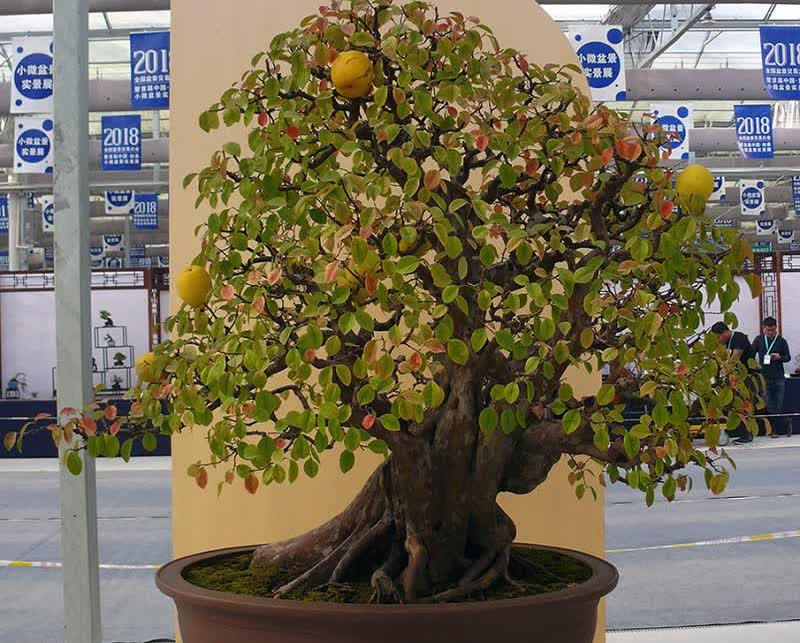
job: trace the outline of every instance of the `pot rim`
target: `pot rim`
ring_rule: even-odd
[[[613,591],[619,580],[618,570],[608,561],[583,552],[551,546],[515,542],[516,546],[556,552],[570,557],[590,567],[593,576],[577,586],[537,595],[500,600],[428,604],[376,604],[313,602],[298,600],[268,598],[206,589],[188,582],[183,576],[183,571],[188,567],[210,559],[252,551],[261,545],[252,545],[217,549],[175,559],[161,567],[156,574],[156,585],[161,592],[181,603],[202,603],[205,608],[218,609],[222,611],[251,612],[255,609],[279,610],[284,613],[296,612],[301,614],[311,612],[334,615],[369,614],[373,615],[402,613],[407,614],[458,614],[466,612],[472,613],[516,607],[523,607],[575,600],[582,602],[596,601]]]

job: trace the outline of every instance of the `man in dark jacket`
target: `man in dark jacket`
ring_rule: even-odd
[[[711,332],[715,333],[718,337],[719,343],[726,346],[731,353],[732,357],[739,360],[750,369],[749,363],[755,356],[752,346],[746,334],[738,331],[733,331],[723,322],[717,322],[711,326]],[[743,423],[733,431],[729,431],[729,435],[736,438],[735,443],[740,444],[749,443],[753,441],[753,436]]]
[[[753,347],[765,381],[765,398],[768,414],[780,414],[783,410],[785,387],[784,363],[789,362],[791,358],[788,344],[784,338],[777,334],[777,320],[772,317],[766,317],[761,324],[763,333],[754,340]],[[776,439],[780,433],[790,437],[792,433],[791,423],[781,417],[771,418],[771,424],[773,428],[772,437]]]

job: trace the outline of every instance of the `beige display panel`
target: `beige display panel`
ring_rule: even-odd
[[[170,263],[174,274],[194,257],[200,245],[191,233],[207,212],[194,210],[195,192],[181,189],[182,177],[206,165],[212,153],[231,137],[230,132],[203,133],[197,126],[197,116],[245,71],[253,54],[266,48],[274,34],[295,26],[303,16],[316,12],[321,0],[233,0],[226,2],[207,0],[171,0],[172,74],[170,117]],[[318,525],[344,508],[369,475],[375,461],[362,456],[355,469],[344,477],[334,461],[323,467],[315,480],[300,479],[293,485],[272,486],[251,497],[242,487],[226,488],[218,499],[213,473],[207,491],[202,492],[186,474],[187,465],[207,457],[207,445],[200,431],[173,440],[173,542],[175,557],[219,547],[268,542],[292,536]],[[556,468],[548,481],[529,496],[504,496],[502,502],[517,523],[519,540],[575,548],[597,555],[604,555],[604,520],[603,499],[594,502],[589,495],[579,502],[567,481],[567,467]],[[543,9],[530,0],[504,0],[498,3],[481,0],[438,0],[443,11],[457,10],[478,17],[493,28],[502,44],[526,51],[532,63],[578,63],[571,46]],[[599,387],[599,375],[569,378],[577,393],[590,392]],[[604,641],[604,620],[601,616],[596,642]],[[179,300],[173,291],[170,301],[173,309]]]

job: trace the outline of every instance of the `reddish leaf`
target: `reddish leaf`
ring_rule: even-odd
[[[74,432],[74,422],[70,421],[63,427],[63,435],[64,441],[68,444],[70,444],[72,440]]]
[[[80,421],[81,426],[83,427],[84,431],[87,436],[91,436],[95,435],[97,431],[97,427],[96,422],[92,419],[88,417],[83,417]]]
[[[378,280],[376,276],[370,273],[365,279],[365,287],[368,293],[371,295],[375,293],[377,289],[378,284]]]
[[[275,445],[276,449],[282,450],[285,449],[288,444],[287,440],[283,438],[277,438],[275,441]]]
[[[668,219],[672,217],[673,211],[673,201],[667,201],[660,206],[660,214],[663,219]]]
[[[201,489],[205,489],[207,485],[208,481],[208,474],[205,468],[200,468],[195,476],[195,480],[197,484]]]
[[[299,137],[300,133],[300,131],[298,127],[291,125],[287,127],[286,132],[289,137],[294,140],[295,140]]]
[[[482,134],[477,136],[475,140],[475,146],[479,151],[483,151],[487,149],[489,141],[488,137]]]
[[[307,348],[304,354],[304,357],[307,362],[310,362],[314,360],[316,356],[316,351],[312,348]]]
[[[257,407],[255,403],[251,401],[247,401],[242,406],[242,412],[248,416],[252,416],[255,412]]]
[[[44,419],[48,419],[51,417],[49,413],[40,413],[33,417],[34,421],[39,421]]]
[[[418,352],[414,352],[409,358],[408,361],[410,366],[413,371],[418,371],[422,364],[422,357]]]
[[[112,421],[117,417],[117,407],[113,405],[109,404],[104,410],[104,416],[107,420]]]
[[[679,375],[684,375],[688,374],[689,370],[688,366],[684,364],[679,364],[675,372]]]
[[[359,233],[359,237],[365,240],[369,239],[374,233],[374,229],[370,226],[365,226],[360,229]]]
[[[636,139],[624,139],[617,142],[615,146],[618,155],[622,158],[629,161],[634,161],[640,157],[642,153],[642,146]]]
[[[278,267],[271,271],[268,275],[267,280],[270,285],[274,285],[278,283],[281,279],[282,271],[280,267]]]
[[[263,127],[267,125],[269,121],[269,117],[267,113],[259,113],[258,118],[258,122],[259,126]]]
[[[453,118],[457,118],[458,112],[457,108],[451,105],[452,106],[448,106],[447,110],[449,115]]]
[[[434,339],[429,339],[423,344],[423,348],[428,352],[433,353],[444,353],[446,349],[443,343],[438,340]]]
[[[251,494],[255,494],[257,490],[259,485],[259,481],[257,477],[252,473],[245,478],[244,484],[247,491]]]
[[[438,187],[441,181],[441,176],[439,171],[435,169],[431,169],[426,172],[424,178],[424,185],[427,189],[432,191]]]
[[[530,65],[524,56],[519,56],[517,59],[517,63],[520,69],[524,73],[528,73]]]
[[[265,307],[265,299],[263,295],[259,295],[254,301],[252,305],[257,314],[263,314]]]
[[[234,473],[231,469],[230,471],[226,472],[225,477],[225,481],[228,485],[232,484],[235,478]]]
[[[130,409],[130,415],[134,417],[141,417],[143,414],[140,402],[132,402]]]
[[[120,430],[121,426],[119,422],[115,422],[109,427],[109,432],[112,436],[116,436],[117,434]]]
[[[223,300],[228,301],[233,300],[235,293],[233,286],[227,285],[222,287],[220,294]]]
[[[325,283],[333,283],[336,279],[336,277],[339,271],[339,262],[335,261],[330,263],[326,266],[325,273]]]
[[[525,170],[525,174],[529,176],[534,176],[540,168],[540,162],[536,159],[531,159],[526,162]]]
[[[613,148],[606,148],[601,154],[600,158],[603,165],[609,164],[613,158],[614,152]]]
[[[666,449],[662,446],[657,446],[655,449],[656,455],[658,458],[663,460],[667,457],[667,453]]]
[[[366,430],[370,430],[374,424],[376,420],[376,415],[371,414],[364,417],[362,421],[362,427]]]
[[[61,410],[60,415],[60,417],[77,415],[77,410],[71,407],[66,407]]]

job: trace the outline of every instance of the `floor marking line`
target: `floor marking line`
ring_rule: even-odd
[[[710,546],[744,543],[749,542],[759,542],[773,540],[800,538],[800,530],[778,532],[745,536],[693,542],[628,548],[610,549],[605,552],[608,554],[614,554],[631,552],[661,550]]]
[[[63,562],[43,561],[0,560],[0,568],[6,567],[11,568],[63,568]],[[144,564],[140,565],[130,564],[126,564],[100,563],[98,569],[117,570],[155,570],[160,569],[161,565],[154,565]]]

